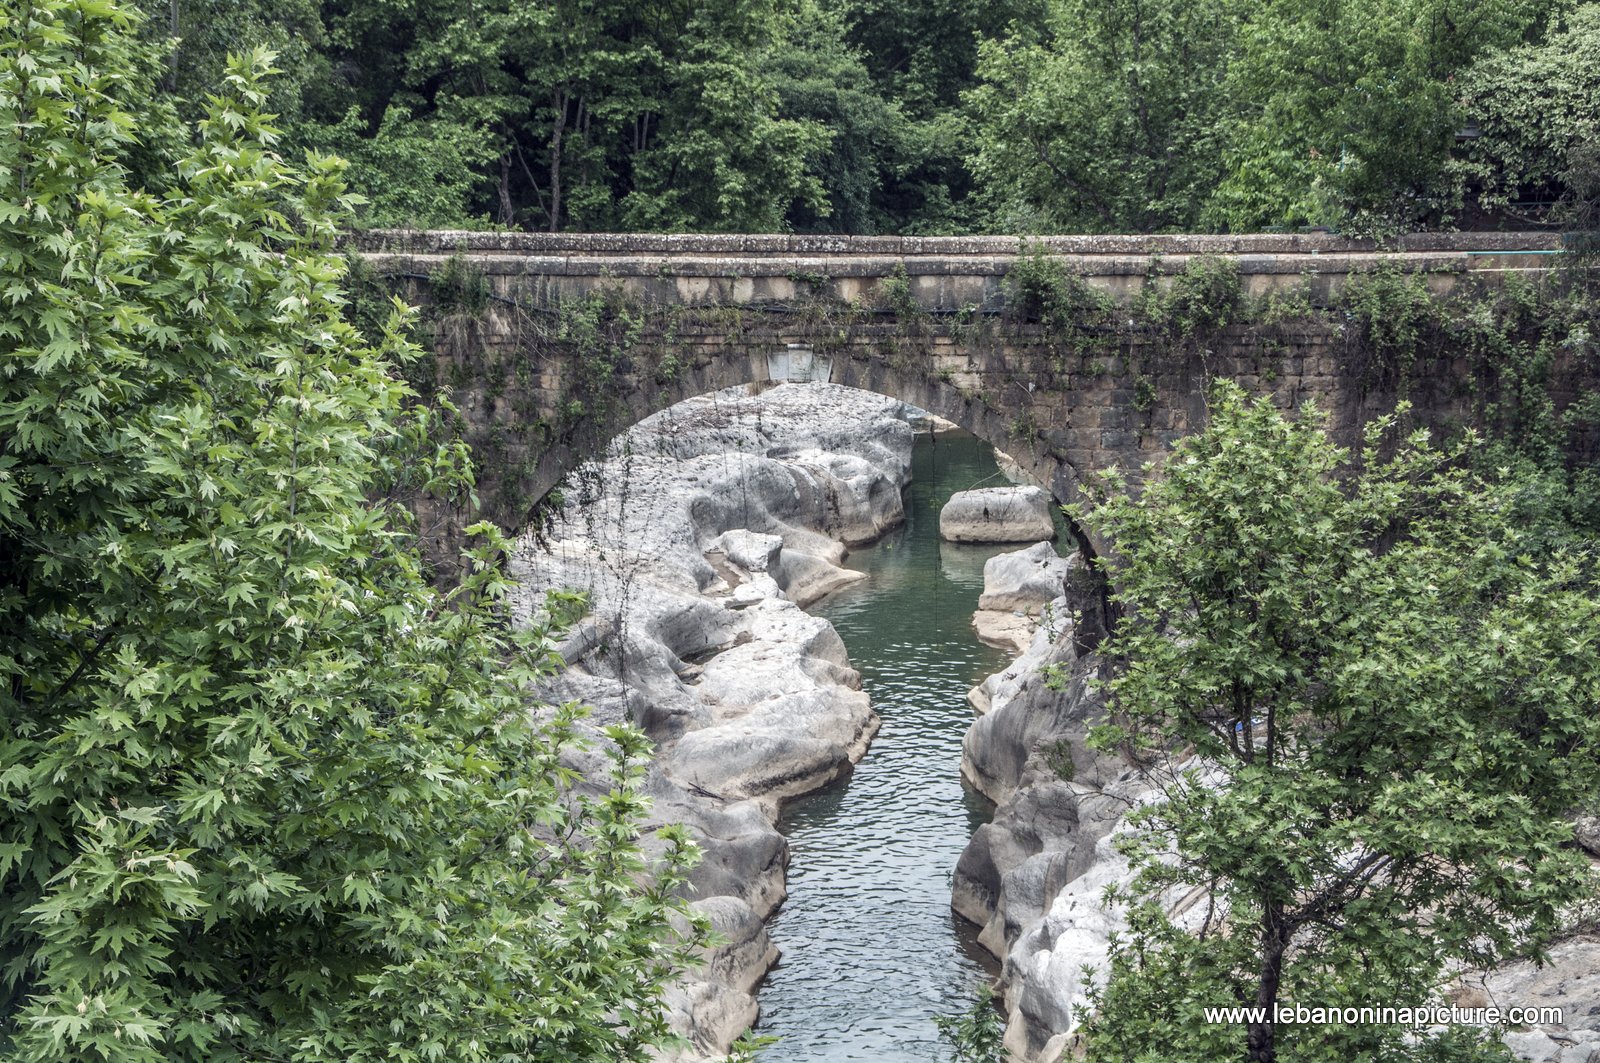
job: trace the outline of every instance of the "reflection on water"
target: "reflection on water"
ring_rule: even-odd
[[[951,493],[980,483],[1000,483],[990,447],[963,434],[918,439],[904,528],[852,554],[849,564],[871,576],[813,608],[837,627],[884,723],[872,747],[849,781],[789,804],[780,825],[792,843],[787,902],[769,928],[784,957],[761,991],[762,1020],[758,1031],[782,1038],[763,1058],[784,1063],[851,1060],[920,1061],[941,1058],[932,1016],[962,1011],[985,976],[973,930],[949,910],[950,873],[967,839],[993,811],[984,799],[964,787],[959,778],[961,739],[973,715],[964,697],[969,688],[1007,663],[1006,654],[977,643],[969,623],[982,587],[982,562],[1008,547],[954,546],[937,539],[938,512]]]

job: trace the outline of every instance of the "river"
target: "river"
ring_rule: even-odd
[[[883,723],[870,750],[849,780],[788,804],[779,826],[791,842],[787,901],[768,929],[784,955],[760,991],[762,1017],[756,1032],[781,1039],[762,1058],[787,1063],[928,1061],[943,1058],[932,1017],[966,1010],[991,961],[975,942],[976,931],[950,911],[950,874],[971,833],[990,816],[993,806],[959,779],[962,736],[974,716],[965,696],[968,689],[1009,662],[1007,653],[979,644],[969,624],[982,588],[983,561],[1014,546],[958,546],[938,540],[938,511],[954,491],[1001,483],[991,447],[964,432],[917,439],[905,524],[876,543],[852,552],[847,565],[870,576],[811,608],[837,628]]]

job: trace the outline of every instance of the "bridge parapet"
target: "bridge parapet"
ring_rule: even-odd
[[[349,246],[381,273],[427,275],[457,257],[488,278],[501,296],[547,306],[605,287],[663,305],[759,304],[822,295],[848,302],[868,298],[886,278],[904,274],[917,305],[927,310],[996,309],[1003,301],[1002,279],[1024,255],[1046,253],[1092,286],[1124,298],[1178,273],[1197,257],[1234,258],[1248,293],[1258,295],[1310,281],[1312,300],[1331,299],[1347,276],[1390,265],[1427,275],[1436,292],[1447,291],[1459,276],[1543,272],[1562,248],[1558,233],[1438,233],[1405,235],[1385,244],[1325,234],[989,236],[934,237],[801,235],[615,234],[379,230],[352,235]]]

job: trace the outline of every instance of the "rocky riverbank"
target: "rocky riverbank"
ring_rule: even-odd
[[[1098,657],[1078,652],[1069,577],[1082,565],[1078,555],[1060,558],[1048,542],[992,558],[985,568],[985,589],[973,624],[983,633],[1006,623],[1008,637],[1026,640],[1024,651],[1006,669],[989,677],[968,695],[978,715],[963,741],[962,775],[998,806],[991,822],[978,829],[958,862],[951,884],[954,910],[982,928],[978,941],[1002,962],[1001,988],[1008,1010],[1006,1045],[1020,1059],[1057,1057],[1078,1021],[1075,1011],[1083,1000],[1082,967],[1104,958],[1108,934],[1117,928],[1116,915],[1105,911],[1099,897],[1106,884],[1128,877],[1127,863],[1110,845],[1123,817],[1149,787],[1133,770],[1087,749],[1083,739],[1104,708],[1089,683],[1099,668]]]
[[[571,587],[590,594],[590,611],[561,649],[570,667],[543,692],[550,700],[578,700],[594,706],[596,724],[626,719],[639,725],[658,746],[648,782],[658,823],[686,823],[705,855],[691,877],[692,903],[725,939],[670,995],[676,1024],[694,1046],[681,1059],[715,1058],[757,1017],[754,988],[777,958],[762,923],[783,901],[787,843],[774,826],[781,801],[840,778],[865,752],[879,723],[836,632],[801,607],[862,576],[841,567],[846,547],[872,540],[902,520],[901,491],[909,476],[914,410],[896,401],[848,388],[785,384],[754,395],[741,388],[688,401],[643,421],[615,443],[604,460],[582,468],[566,491],[566,505],[542,537],[526,536],[512,564],[533,609],[545,589]]]
[[[576,587],[591,594],[591,609],[560,649],[571,667],[543,692],[552,700],[578,700],[596,706],[595,724],[630,719],[658,743],[647,781],[657,823],[686,823],[706,855],[692,877],[691,902],[722,939],[670,992],[676,1024],[691,1044],[678,1060],[714,1059],[757,1018],[755,988],[778,957],[763,923],[784,900],[788,843],[775,827],[780,803],[847,774],[867,749],[879,723],[836,631],[801,607],[863,576],[842,567],[845,547],[871,541],[902,521],[901,490],[909,476],[914,411],[893,400],[824,384],[709,395],[645,420],[570,485],[566,506],[541,539],[526,538],[514,562],[531,611],[545,588]],[[1083,738],[1104,709],[1090,682],[1102,667],[1073,626],[1079,560],[1041,542],[988,560],[975,625],[984,641],[1019,651],[1018,658],[969,692],[977,716],[963,742],[962,775],[998,805],[992,821],[976,830],[952,875],[952,906],[981,928],[980,943],[1001,960],[1009,1049],[1020,1060],[1062,1059],[1083,1016],[1085,968],[1101,965],[1120,916],[1103,906],[1103,889],[1131,873],[1112,843],[1150,784],[1120,761],[1088,751]],[[1557,1003],[1567,1008],[1568,1025],[1520,1032],[1506,1039],[1520,1057],[1545,1063],[1600,1063],[1600,1016],[1591,1016],[1595,942],[1580,937],[1553,950],[1553,967],[1519,965],[1463,982],[1458,1003]],[[1171,897],[1168,906],[1181,918],[1203,898]],[[595,772],[600,758],[590,753],[572,766]]]

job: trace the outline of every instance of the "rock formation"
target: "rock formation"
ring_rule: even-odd
[[[545,589],[576,588],[590,594],[590,610],[560,648],[570,667],[542,692],[550,701],[578,700],[595,707],[595,723],[632,720],[657,743],[648,781],[656,823],[686,823],[705,856],[691,875],[692,903],[726,939],[668,994],[676,1025],[694,1045],[684,1060],[718,1056],[756,1017],[755,987],[778,956],[762,924],[784,898],[787,843],[774,827],[780,801],[838,779],[862,756],[879,724],[835,630],[800,607],[862,576],[841,567],[846,545],[867,542],[902,521],[901,489],[909,477],[913,411],[897,401],[829,384],[782,385],[755,395],[739,388],[695,399],[646,419],[617,441],[603,460],[581,469],[566,492],[566,505],[541,537],[525,536],[512,565],[525,590],[524,610],[536,609]]]
[[[1051,496],[1041,488],[1030,486],[1010,486],[974,489],[955,493],[940,512],[940,536],[948,541],[975,543],[1020,543],[1055,539],[1055,530],[1050,514]]]
[[[1063,594],[1067,574],[1079,563],[1077,553],[1066,559],[1058,555],[1050,542],[1040,542],[1025,550],[999,554],[987,561],[984,568],[985,587],[972,622],[979,638],[987,644],[1022,654],[1028,650],[1041,614],[1050,609],[1050,603]]]

